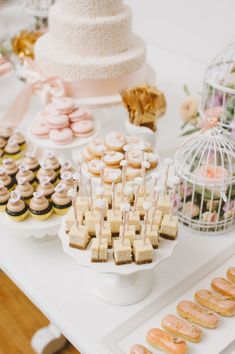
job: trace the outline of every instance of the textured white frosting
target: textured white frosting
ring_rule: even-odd
[[[63,12],[68,14],[73,14],[74,16],[94,18],[99,17],[113,16],[121,12],[123,8],[123,4],[122,0],[57,0],[57,2]]]
[[[81,56],[102,56],[115,54],[127,50],[130,44],[131,34],[131,11],[127,6],[123,6],[123,10],[114,16],[99,17],[95,18],[82,17],[64,12],[57,2],[50,10],[49,22],[50,34],[52,38],[54,49],[58,48]]]

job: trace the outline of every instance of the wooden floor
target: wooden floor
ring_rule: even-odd
[[[36,354],[30,347],[30,340],[34,333],[39,329],[47,325],[48,321],[45,317],[31,302],[15,285],[1,270],[0,273],[0,354]],[[58,352],[58,354],[80,354],[69,342],[64,349]]]

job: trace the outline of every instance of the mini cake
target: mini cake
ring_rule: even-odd
[[[107,222],[103,222],[102,233],[100,236],[100,224],[96,224],[95,227],[95,233],[96,237],[105,238],[107,239],[108,245],[110,248],[112,245],[112,235],[111,230],[110,223],[106,221]]]
[[[75,182],[73,178],[73,176],[71,172],[68,171],[66,172],[61,173],[61,181],[60,183],[64,185],[65,185],[65,186],[68,190],[72,188],[74,188],[75,184]]]
[[[5,167],[1,166],[0,169],[0,179],[5,187],[10,191],[11,191],[15,184],[14,180],[6,173],[6,171]]]
[[[55,188],[51,198],[52,205],[54,212],[58,215],[65,215],[72,204],[71,199],[67,194],[67,190],[65,186],[61,184],[58,184]]]
[[[70,208],[66,215],[65,222],[66,227],[66,231],[69,231],[72,227],[74,225],[75,221],[74,209],[72,208]],[[78,212],[77,214],[78,224],[81,225],[83,221],[83,212]]]
[[[43,221],[49,218],[52,212],[52,207],[48,200],[44,197],[42,192],[34,192],[33,197],[30,202],[29,206],[29,210],[32,217],[37,220],[42,221]]]
[[[178,217],[173,215],[172,216],[168,215],[164,215],[159,232],[161,236],[162,237],[166,239],[175,240],[177,236],[178,230]]]
[[[89,211],[89,198],[86,196],[78,196],[76,200],[77,207],[79,211]]]
[[[26,165],[23,164],[19,166],[19,170],[17,174],[16,175],[16,180],[18,184],[20,178],[25,178],[27,182],[28,182],[33,185],[36,184],[36,178],[34,174]]]
[[[36,157],[30,152],[26,152],[25,156],[23,160],[23,164],[25,164],[31,171],[35,173],[35,177],[36,176],[38,169],[39,171],[40,165]]]
[[[0,128],[0,137],[5,138],[3,139],[8,140],[10,138],[14,131],[13,127],[9,125],[5,124],[5,125],[3,124]]]
[[[44,162],[49,166],[57,173],[59,173],[61,166],[61,165],[59,161],[56,157],[54,153],[50,152],[49,152],[46,157],[46,158]]]
[[[123,233],[124,232],[124,238],[124,239],[128,239],[130,242],[132,246],[134,241],[135,240],[136,240],[140,238],[140,235],[136,235],[135,226],[133,225],[127,225],[129,226],[125,227],[125,229],[123,232],[123,225],[121,225],[119,231],[120,235],[122,235]]]
[[[20,197],[19,193],[15,191],[12,191],[6,207],[6,212],[10,219],[17,222],[24,220],[26,217],[28,212],[28,208],[26,204]]]
[[[133,243],[133,249],[134,259],[136,263],[136,264],[140,264],[151,263],[153,260],[153,248],[151,243],[149,239],[146,239],[145,241],[142,239],[138,240],[135,240]]]
[[[134,225],[135,227],[136,232],[140,232],[141,226],[140,219],[140,215],[138,211],[130,211],[129,214],[129,225]]]
[[[4,158],[11,158],[16,160],[20,158],[21,156],[21,149],[19,145],[12,139],[9,139],[4,149]]]
[[[10,192],[8,190],[4,185],[2,181],[0,179],[0,211],[5,211],[6,207],[8,201],[10,196]]]
[[[50,200],[52,195],[54,192],[54,185],[50,182],[50,178],[47,176],[43,177],[41,177],[39,181],[39,185],[37,186],[37,190],[38,192],[42,192],[45,197]]]
[[[20,148],[22,152],[25,148],[26,147],[26,143],[25,138],[23,134],[19,132],[14,132],[11,137],[11,139],[13,139],[20,147]]]
[[[92,240],[91,249],[91,261],[94,262],[107,262],[108,260],[108,243],[106,238],[98,239],[100,238],[95,238]]]
[[[132,251],[130,241],[127,239],[121,240],[123,239],[113,240],[113,249],[114,259],[116,264],[119,265],[127,264],[132,262]]]
[[[30,199],[33,197],[34,189],[32,185],[25,179],[27,178],[19,178],[18,183],[18,184],[15,189],[20,195],[21,199],[25,201],[27,203],[29,203]]]
[[[60,177],[63,173],[68,172],[72,174],[74,171],[74,169],[70,160],[65,161],[64,163],[62,163],[60,171]]]
[[[57,174],[48,164],[44,163],[43,163],[37,174],[38,181],[39,180],[43,177],[48,176],[50,178],[50,182],[53,184],[55,184],[57,180]]]
[[[19,169],[16,163],[13,159],[9,158],[7,159],[3,159],[2,163],[6,170],[6,172],[14,181],[15,179],[15,177]]]
[[[137,207],[136,205],[138,212],[139,210],[140,218],[143,219],[145,215],[145,211],[143,205],[144,207],[144,203],[148,202],[152,199],[145,197],[147,198],[142,197],[138,197],[137,203]]]
[[[97,211],[91,212],[93,211],[85,211],[85,219],[84,223],[86,226],[88,230],[89,235],[91,236],[95,236],[96,223],[97,225],[99,222],[100,217],[99,216],[99,212]]]
[[[76,248],[81,250],[85,250],[90,240],[90,237],[88,233],[87,227],[83,225],[80,225],[77,227],[76,223],[74,223],[68,234],[69,238],[69,243],[70,247]]]
[[[3,150],[5,146],[7,143],[7,142],[4,138],[0,137],[0,149]]]
[[[119,232],[120,227],[122,223],[122,214],[120,210],[115,210],[115,212],[112,210],[108,210],[107,213],[107,219],[110,224],[112,234],[118,234]]]
[[[171,205],[171,201],[169,196],[163,196],[158,199],[157,208],[157,209],[162,211],[164,215],[170,213]]]
[[[153,223],[153,225],[160,227],[160,225],[162,221],[163,216],[163,212],[161,210],[157,210],[156,209],[155,214],[152,208],[149,212],[149,217],[148,222],[149,224]],[[153,214],[154,213],[154,216]]]
[[[150,224],[148,224],[147,227],[146,232],[146,236],[150,241],[152,245],[153,248],[155,249],[159,247],[159,225],[152,225],[152,228]],[[143,225],[141,229],[141,234],[143,238],[144,230],[145,226]]]

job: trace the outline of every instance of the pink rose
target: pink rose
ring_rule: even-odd
[[[184,122],[189,122],[193,119],[197,117],[198,113],[198,99],[192,96],[188,96],[182,103],[180,107],[180,113],[181,117]]]

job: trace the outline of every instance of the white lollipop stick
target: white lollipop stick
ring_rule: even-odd
[[[143,160],[141,164],[142,174],[143,181],[144,195],[144,199],[146,199],[146,170],[150,168],[150,163],[148,161],[144,160],[144,162]]]
[[[120,163],[121,168],[122,166],[122,192],[123,192],[126,182],[127,172],[127,168],[128,164],[127,160],[122,160]]]
[[[130,149],[130,145],[126,145],[123,147],[124,153],[125,151],[125,155],[124,159],[127,160],[128,158],[128,152],[129,152],[131,148]]]
[[[146,241],[147,231],[148,219],[149,215],[149,211],[152,206],[153,205],[149,202],[144,202],[143,205],[143,207],[145,211],[144,229],[143,240],[144,244]]]
[[[89,202],[92,215],[94,213],[93,198],[92,182],[90,176],[88,179],[88,183],[89,197]]]
[[[78,229],[79,227],[78,216],[77,209],[77,205],[76,201],[77,191],[76,193],[75,189],[71,188],[72,189],[69,189],[68,193],[67,193],[70,198],[71,196],[73,211],[74,211],[74,215],[76,226]]]
[[[80,156],[77,162],[78,166],[78,173],[80,174],[80,178],[79,193],[82,200],[83,198],[83,182],[82,167],[83,158]]]
[[[126,185],[123,191],[122,200],[125,202],[129,203],[130,201],[130,196],[132,192],[133,191],[131,186]]]
[[[151,177],[153,181],[153,187],[154,189],[157,185],[159,180],[160,180],[161,176],[160,172],[153,172],[151,175]]]
[[[112,181],[111,193],[112,203],[112,207],[113,215],[115,215],[116,211],[116,203],[115,201],[116,197],[115,199],[116,190],[115,192],[116,186],[116,184],[115,183],[117,178],[117,174],[113,173],[111,175],[110,173],[110,178]]]
[[[100,220],[99,229],[99,233],[98,237],[99,243],[100,244],[102,236],[103,229],[103,225],[104,219],[103,213],[105,206],[105,201],[102,199],[100,199],[97,201],[97,205],[100,210]]]
[[[135,194],[134,208],[134,212],[135,212],[137,208],[137,204],[140,190],[141,186],[143,182],[143,179],[140,177],[138,177],[134,179],[134,183],[137,185],[136,196]]]
[[[120,235],[121,237],[122,243],[124,243],[125,237],[125,232],[127,228],[128,223],[129,221],[128,222],[128,217],[130,209],[130,204],[126,203],[122,203],[121,206],[121,210],[123,214],[123,226],[122,235]]]
[[[172,179],[173,188],[172,197],[171,203],[170,214],[170,220],[172,219],[174,207],[174,203],[175,197],[180,181],[179,177],[175,176],[173,176]]]
[[[165,158],[164,160],[164,164],[166,169],[165,170],[164,187],[164,199],[168,193],[168,182],[169,172],[170,166],[171,166],[173,162],[172,159],[168,158]]]
[[[161,193],[162,187],[160,186],[156,186],[154,189],[154,207],[153,212],[151,217],[150,230],[152,231],[153,226],[154,222],[155,214],[156,216],[157,205],[159,197],[160,191]]]
[[[99,170],[100,168],[100,184],[103,188],[104,182],[104,174],[105,164],[103,163],[101,163]]]

